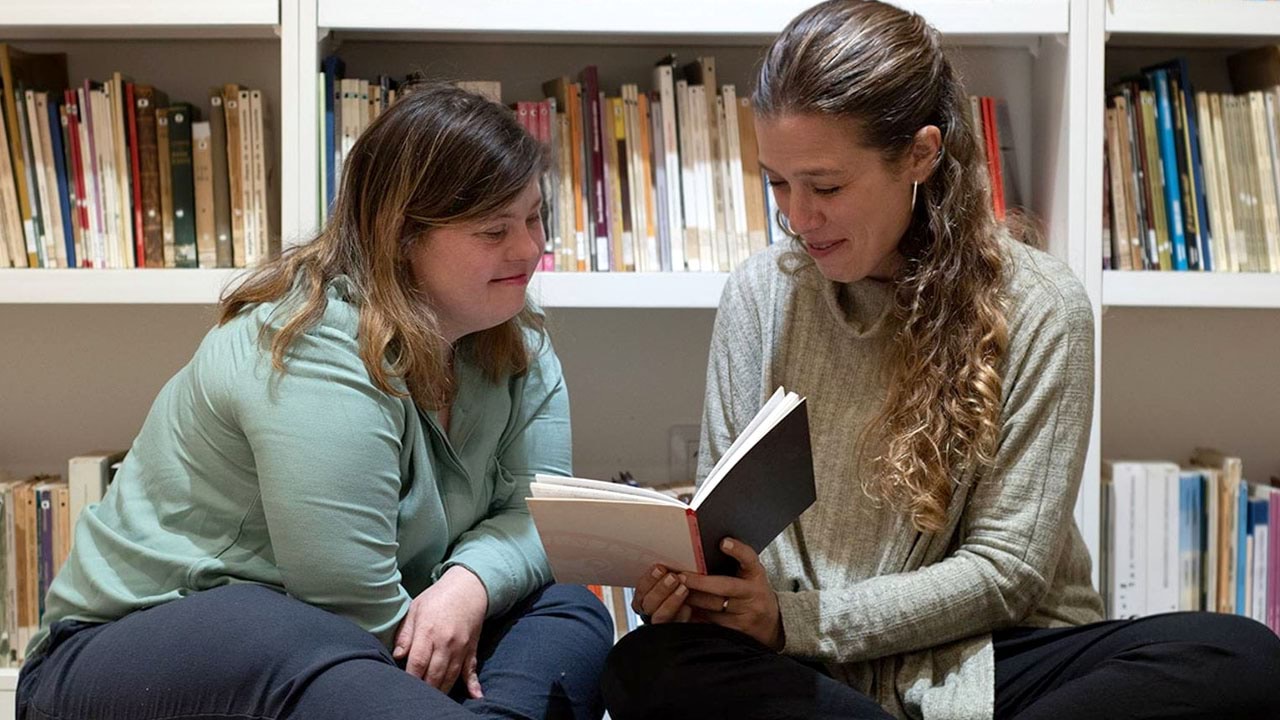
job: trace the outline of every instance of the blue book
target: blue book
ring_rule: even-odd
[[[1248,484],[1242,481],[1239,485],[1238,494],[1237,544],[1236,553],[1236,615],[1247,615],[1246,598],[1247,574],[1248,570],[1247,555],[1247,540],[1249,532],[1249,509]]]
[[[326,179],[326,191],[325,206],[322,210],[323,217],[327,220],[331,212],[336,197],[339,179],[337,172],[337,157],[338,139],[336,135],[335,96],[337,84],[345,76],[345,62],[335,55],[330,55],[321,62],[321,69],[324,75],[324,156],[321,158]]]
[[[1189,244],[1194,241],[1200,253],[1200,270],[1211,271],[1215,269],[1213,254],[1212,226],[1209,221],[1207,195],[1199,133],[1199,120],[1194,91],[1191,86],[1186,57],[1179,57],[1171,61],[1154,67],[1164,69],[1180,89],[1185,109],[1186,121],[1185,126],[1191,166],[1188,170],[1188,176],[1192,182],[1195,200],[1198,238],[1187,238]]]
[[[1157,105],[1157,132],[1162,170],[1165,182],[1165,205],[1171,241],[1174,269],[1181,271],[1188,270],[1187,239],[1185,235],[1181,197],[1181,187],[1178,170],[1172,116],[1172,107],[1168,79],[1165,71],[1157,69],[1150,73],[1151,84],[1155,88]]]
[[[68,268],[76,268],[77,264],[70,198],[69,182],[66,165],[67,154],[64,149],[62,124],[59,112],[60,104],[51,94],[47,103],[51,144],[56,174],[56,195],[62,220],[63,236]]]

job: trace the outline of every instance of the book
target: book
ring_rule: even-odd
[[[737,563],[719,549],[722,539],[733,536],[760,552],[816,500],[806,400],[780,387],[722,456],[688,503],[654,490],[580,478],[536,475],[528,504],[557,582],[629,587],[653,565],[659,564],[673,570],[708,574],[733,575]]]

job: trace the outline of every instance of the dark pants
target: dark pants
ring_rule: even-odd
[[[1263,625],[1243,617],[1205,613],[1178,613],[1130,621],[1107,622],[1062,629],[1013,629],[995,633],[995,697],[997,718],[1089,720],[1107,718],[1280,718],[1280,640]],[[853,718],[882,720],[893,717],[865,695],[827,676],[821,668],[777,654],[742,634],[710,625],[664,625],[643,627],[624,638],[610,654],[601,684],[612,720],[700,718],[707,719]]]
[[[468,700],[461,682],[449,697],[399,668],[378,640],[352,622],[261,586],[235,585],[202,592],[103,624],[55,623],[47,654],[29,660],[20,675],[18,690],[18,720],[206,720],[356,719],[361,720],[459,718],[600,718],[603,711],[598,689],[599,674],[612,640],[612,625],[604,607],[582,587],[551,584],[531,596],[505,616],[485,623],[478,649],[479,677],[485,698]]]

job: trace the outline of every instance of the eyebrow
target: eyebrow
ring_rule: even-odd
[[[492,219],[496,220],[501,219],[513,219],[521,216],[522,214],[509,211],[492,216]],[[540,209],[544,201],[540,196],[538,200],[530,209],[530,213],[534,212]]]
[[[794,174],[798,177],[828,177],[842,174],[843,170],[832,168],[808,168],[800,170]],[[772,175],[778,175],[781,174],[768,167],[763,163],[758,163],[761,169]]]

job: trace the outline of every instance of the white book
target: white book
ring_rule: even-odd
[[[807,412],[803,399],[780,388],[720,459],[689,503],[655,490],[581,478],[536,475],[528,505],[557,582],[629,587],[655,564],[679,571],[732,575],[737,565],[719,549],[722,538],[734,537],[760,551],[814,502],[815,494]]]
[[[1111,582],[1109,594],[1112,599],[1112,607],[1108,609],[1113,620],[1138,617],[1145,614],[1146,600],[1145,594],[1146,564],[1145,559],[1146,529],[1142,511],[1145,507],[1145,470],[1140,463],[1104,461],[1103,468],[1105,491],[1110,494],[1110,506],[1113,510],[1111,534],[1113,541],[1111,559],[1112,564],[1108,572]]]
[[[1145,614],[1149,615],[1179,611],[1179,584],[1178,497],[1179,467],[1173,463],[1144,462],[1146,491],[1145,515],[1146,529],[1146,559]]]
[[[72,457],[68,462],[69,515],[73,529],[82,511],[87,507],[101,501],[112,477],[112,467],[125,456],[125,451],[96,451]]]

